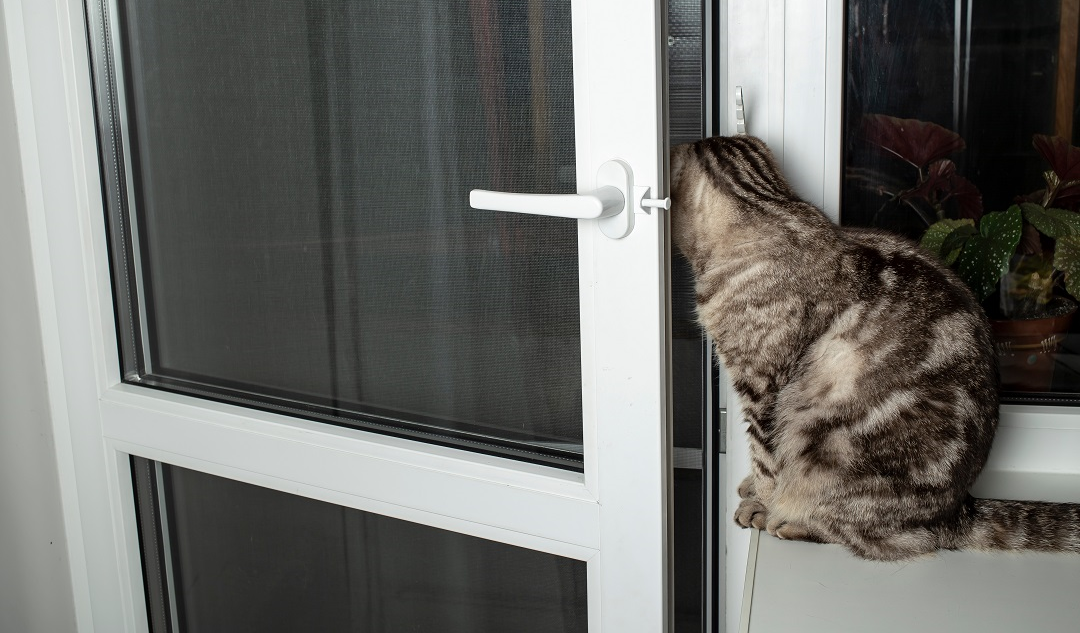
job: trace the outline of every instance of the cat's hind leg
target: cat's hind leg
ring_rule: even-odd
[[[766,526],[767,531],[778,538],[785,540],[802,541],[818,543],[826,543],[825,539],[804,526],[792,523],[782,523],[776,526]]]
[[[853,533],[841,536],[842,541],[852,553],[860,558],[877,561],[904,561],[933,554],[938,548],[937,539],[928,528],[915,528],[886,535],[870,535]]]

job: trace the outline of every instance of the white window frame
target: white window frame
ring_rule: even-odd
[[[128,455],[136,455],[324,501],[587,561],[590,630],[624,633],[670,629],[670,422],[668,394],[667,288],[668,260],[666,213],[639,213],[631,236],[611,241],[591,222],[579,222],[582,332],[591,332],[582,348],[585,471],[581,474],[301,420],[121,383],[100,184],[84,10],[81,0],[2,0],[12,77],[51,412],[78,630],[107,632],[148,630]],[[665,191],[666,155],[663,130],[662,3],[651,0],[624,0],[617,5],[574,0],[574,48],[589,25],[588,55],[575,59],[575,90],[592,114],[577,118],[579,188],[592,190],[599,164],[620,157],[634,168],[635,185],[648,186],[655,197]],[[594,110],[610,100],[612,94],[621,105],[598,117]],[[636,68],[633,82],[622,71]]]
[[[734,87],[742,86],[746,110],[747,132],[767,141],[796,191],[836,221],[839,217],[842,176],[842,136],[843,60],[845,33],[843,0],[808,2],[793,0],[722,0],[725,54],[721,56],[721,80],[716,98],[723,107],[723,133],[734,134]],[[999,429],[989,461],[973,491],[980,497],[1077,501],[1076,477],[1080,475],[1080,407],[1002,405]],[[729,632],[738,629],[750,535],[748,530],[729,529],[726,538],[728,553],[726,619]],[[749,453],[742,424],[728,424],[727,517],[732,515],[739,502],[735,487],[750,470]],[[740,420],[737,397],[729,391],[729,420]]]

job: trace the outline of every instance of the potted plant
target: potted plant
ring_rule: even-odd
[[[1034,135],[1033,146],[1051,168],[1043,173],[1046,188],[1017,198],[1004,211],[984,212],[981,193],[973,183],[960,175],[950,156],[966,147],[961,136],[935,123],[871,114],[864,119],[864,136],[871,144],[903,160],[913,168],[911,181],[886,183],[881,178],[875,179],[875,190],[886,197],[885,205],[900,205],[912,209],[926,226],[919,242],[956,270],[987,309],[996,341],[1003,389],[1047,391],[1053,378],[1054,358],[1077,308],[1076,297],[1080,297],[1080,212],[1080,149],[1058,136]]]

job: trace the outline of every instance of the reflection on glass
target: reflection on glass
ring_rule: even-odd
[[[366,631],[371,632],[437,631],[445,633],[565,633],[587,631],[586,563],[322,502],[167,465],[161,465],[163,503],[169,529],[161,534],[168,552],[166,562],[147,567],[165,572],[164,584],[177,599],[156,621],[178,625],[176,630],[243,633]],[[153,461],[135,460],[135,474],[155,472]],[[152,559],[158,552],[143,550]]]
[[[1080,399],[1080,319],[1073,319],[1080,293],[1080,150],[1078,144],[1077,43],[1080,0],[1045,0],[986,3],[934,0],[900,3],[888,0],[848,0],[845,113],[845,174],[842,220],[846,224],[881,227],[908,234],[955,268],[982,301],[992,322],[1002,378],[1003,399],[1034,397],[1065,402]]]
[[[582,416],[576,224],[566,220],[473,210],[467,205],[470,188],[564,194],[576,191],[570,0],[450,0],[370,5],[336,0],[272,3],[169,1],[121,4],[134,210],[144,321],[130,326],[127,345],[144,348],[141,382],[282,410],[498,451],[501,447],[534,452],[571,465],[580,461]]]
[[[703,435],[709,425],[707,385],[710,356],[704,334],[697,323],[693,273],[686,259],[675,248],[671,254],[671,349],[673,440],[676,451],[693,450],[702,451]],[[667,53],[668,85],[668,142],[674,144],[695,141],[705,136],[704,71],[705,49],[704,45],[703,4],[702,0],[670,0],[667,5],[668,29]],[[702,515],[705,471],[700,466],[696,469],[675,467],[673,479],[674,530],[672,534],[673,610],[674,633],[696,633],[709,629],[704,620],[703,577],[712,566],[707,564]]]

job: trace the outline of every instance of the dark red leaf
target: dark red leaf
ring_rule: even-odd
[[[937,124],[915,119],[904,119],[878,114],[864,115],[863,124],[863,134],[867,141],[899,157],[920,169],[935,160],[942,159],[957,151],[964,149],[965,143],[959,135]]]
[[[1053,206],[1074,211],[1080,211],[1080,185],[1071,185],[1065,187],[1059,191],[1053,202]]]
[[[957,171],[955,163],[949,159],[944,159],[940,160],[936,160],[929,165],[926,174],[927,181],[933,180],[940,181],[948,181],[956,175]]]
[[[959,218],[964,218],[979,219],[983,214],[984,209],[981,193],[977,187],[971,181],[960,175],[955,175],[953,189],[952,198],[956,203]]]
[[[933,207],[951,200],[955,208],[954,218],[962,218],[979,219],[983,214],[983,207],[981,193],[973,183],[957,173],[955,163],[947,158],[930,163],[923,178],[917,187],[903,194],[901,198],[921,198]]]
[[[1013,204],[1020,204],[1026,202],[1037,203],[1041,203],[1045,195],[1046,191],[1045,189],[1040,189],[1029,193],[1015,196],[1013,199]]]
[[[1080,180],[1080,148],[1073,146],[1065,139],[1059,136],[1036,134],[1033,138],[1033,144],[1036,149],[1043,157],[1062,182],[1066,182],[1074,180]]]
[[[946,159],[936,161],[930,164],[924,176],[915,188],[902,195],[903,198],[914,197],[921,198],[932,204],[940,198],[939,194],[948,194],[953,188],[953,179],[956,175],[956,167],[953,161]]]

